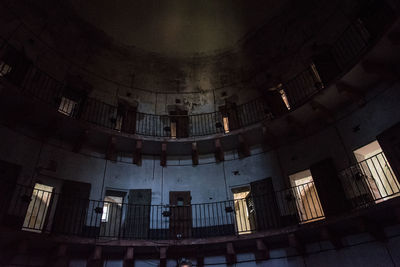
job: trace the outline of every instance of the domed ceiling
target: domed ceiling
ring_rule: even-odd
[[[120,44],[137,47],[146,51],[158,53],[163,55],[176,56],[206,55],[221,52],[233,48],[235,44],[247,34],[272,19],[281,12],[284,5],[289,0],[135,0],[91,0],[70,0],[75,10],[82,18],[107,34]]]

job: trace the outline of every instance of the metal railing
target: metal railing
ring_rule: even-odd
[[[44,185],[36,184],[34,188],[17,184],[0,182],[0,223],[9,227],[41,233],[51,233],[93,238],[120,239],[150,239],[155,240],[193,238],[202,238],[231,235],[247,234],[317,221],[325,218],[324,210],[322,205],[314,182],[310,181],[293,187],[260,195],[253,195],[250,191],[245,198],[208,203],[185,205],[160,204],[156,205],[127,203],[123,201],[124,197],[117,198],[107,197],[107,201],[93,200],[76,195],[69,195],[57,193],[55,189]],[[400,195],[400,184],[383,153],[381,152],[356,164],[338,173],[346,198],[351,204],[352,209],[359,209],[373,205]]]
[[[66,82],[59,81],[33,65],[31,61],[22,52],[3,40],[0,46],[0,79],[5,79],[20,88],[22,92],[49,104],[64,115],[89,122],[106,128],[122,132],[147,136],[180,138],[202,136],[223,133],[268,120],[273,117],[269,107],[263,99],[259,98],[242,105],[222,111],[202,114],[176,115],[157,115],[142,113],[131,107],[110,105],[89,97]],[[306,102],[313,96],[358,62],[359,58],[366,52],[392,22],[397,15],[385,1],[372,1],[373,9],[361,14],[359,18],[348,26],[345,30],[324,54],[324,61],[320,62],[315,62],[307,69],[288,81],[281,83],[287,97],[292,110]]]
[[[52,233],[94,238],[129,239],[166,239],[199,238],[240,234],[247,234],[323,218],[323,212],[312,182],[279,192],[257,196],[249,194],[246,198],[209,203],[186,205],[139,205],[115,201],[105,201],[91,200],[74,196],[59,194],[52,189],[34,188],[16,184],[6,186],[7,190],[2,190],[0,209],[0,220],[1,224],[21,230],[31,231],[39,233]],[[286,197],[288,192],[293,199]]]
[[[356,164],[338,173],[346,195],[353,208],[363,207],[364,206],[373,204],[393,197],[399,195],[400,190],[400,186],[399,182],[387,160],[383,152],[381,152]]]

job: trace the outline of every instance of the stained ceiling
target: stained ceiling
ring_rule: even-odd
[[[205,55],[224,51],[233,47],[250,32],[272,19],[281,12],[286,0],[149,0],[70,0],[78,15],[91,24],[103,31],[117,42],[124,45],[133,46],[151,52],[167,55],[187,56],[194,55]]]

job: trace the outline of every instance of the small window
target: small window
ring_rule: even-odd
[[[116,119],[115,126],[115,130],[120,131],[122,130],[123,118],[123,116],[118,114]]]
[[[112,196],[105,196],[104,200],[103,211],[101,221],[103,222],[107,222],[111,220],[110,215],[115,216],[115,214],[117,214],[116,210],[120,210],[122,206],[123,198],[124,197]]]
[[[64,97],[62,97],[61,100],[61,102],[59,106],[58,111],[63,114],[68,116],[72,116],[77,107],[77,102],[74,101],[68,98]]]
[[[53,187],[37,183],[35,185],[30,199],[31,199],[26,213],[22,228],[22,230],[40,233],[44,228],[47,215],[53,192]]]
[[[171,122],[171,137],[172,139],[176,139],[177,135],[177,123],[175,122]]]
[[[2,77],[6,75],[11,72],[12,67],[4,62],[0,62],[0,77]]]
[[[279,92],[283,101],[285,104],[288,110],[292,109],[291,108],[290,104],[287,97],[286,93],[284,89],[280,89]]]
[[[362,188],[367,188],[375,201],[378,202],[382,200],[386,200],[400,193],[400,185],[396,176],[378,142],[374,141],[354,151],[354,154],[358,162],[357,167],[359,175],[358,174],[359,182],[363,184]],[[359,184],[358,187],[361,187]]]
[[[184,206],[184,199],[182,197],[178,197],[177,200],[177,206]]]
[[[229,118],[227,117],[223,117],[223,123],[224,131],[225,133],[229,133],[230,132],[229,127]]]
[[[292,187],[292,192],[296,200],[296,204],[299,217],[301,223],[306,223],[322,219],[324,218],[324,213],[319,198],[317,190],[313,181],[313,178],[310,170],[306,170],[291,175],[289,176]]]
[[[313,73],[314,77],[314,79],[315,79],[318,84],[319,82],[320,88],[321,90],[322,88],[323,90],[324,86],[322,82],[321,78],[317,69],[314,63],[311,64],[311,69]]]

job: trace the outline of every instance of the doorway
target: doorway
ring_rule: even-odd
[[[252,205],[251,197],[250,192],[250,186],[245,186],[243,187],[233,188],[232,191],[234,202],[236,223],[237,229],[238,234],[249,234],[255,225],[254,212],[254,205]]]
[[[321,203],[315,186],[311,172],[309,169],[293,174],[289,176],[292,188],[292,191],[295,197],[297,210],[300,221],[300,223],[307,223],[311,222],[325,218]]]
[[[53,192],[53,187],[37,183],[36,183],[34,187],[29,205],[27,210],[22,228],[22,230],[36,232],[41,233],[44,227]]]
[[[400,185],[389,163],[378,142],[374,141],[358,149],[353,152],[358,162],[358,166],[367,185],[375,201],[387,200],[397,194],[400,190]]]
[[[122,208],[125,192],[111,191],[107,190],[104,199],[103,208],[100,227],[100,237],[119,237],[120,231],[122,220]]]

